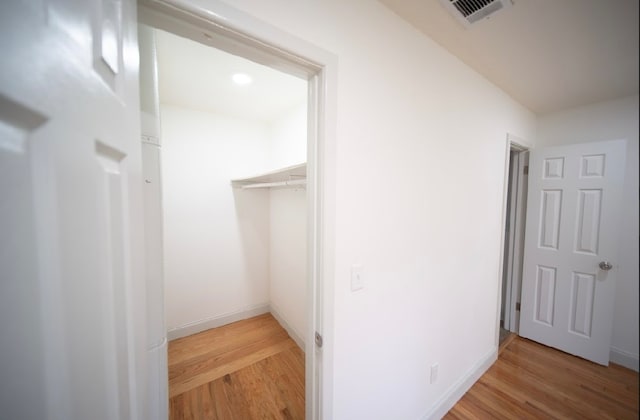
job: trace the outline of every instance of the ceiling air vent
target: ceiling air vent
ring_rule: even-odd
[[[483,19],[488,18],[498,11],[506,9],[512,5],[512,0],[439,0],[454,17],[466,27]]]

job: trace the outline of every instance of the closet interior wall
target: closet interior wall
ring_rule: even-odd
[[[166,320],[169,339],[174,339],[262,313],[271,311],[303,349],[306,320],[306,190],[302,188],[276,189],[248,189],[232,188],[230,180],[270,171],[278,168],[306,162],[306,101],[286,111],[272,121],[257,121],[226,115],[222,112],[206,112],[163,101],[162,84],[160,91],[161,105],[163,203],[164,215],[164,257]]]

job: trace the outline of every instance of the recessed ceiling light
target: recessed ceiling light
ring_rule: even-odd
[[[232,76],[232,78],[233,82],[238,85],[247,85],[251,83],[252,82],[252,78],[248,75],[243,73],[237,73]]]

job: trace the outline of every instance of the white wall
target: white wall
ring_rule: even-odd
[[[306,190],[302,188],[296,189],[271,189],[270,195],[270,304],[273,312],[288,328],[290,334],[303,349],[306,338],[307,304],[307,203]],[[307,158],[307,114],[306,103],[302,103],[271,123],[270,154],[270,162],[273,168],[284,167],[306,162]]]
[[[289,327],[290,334],[303,349],[306,338],[307,304],[307,280],[307,255],[306,214],[307,208],[306,189],[272,189],[270,194],[270,303],[272,310],[281,321]]]
[[[568,144],[620,139],[627,139],[625,178],[623,190],[621,229],[619,237],[619,268],[617,278],[614,320],[612,342],[612,360],[638,370],[639,339],[639,278],[638,243],[639,233],[638,216],[639,212],[638,203],[639,197],[638,130],[639,118],[638,95],[635,96],[591,105],[546,115],[539,118],[538,141],[539,146]]]
[[[273,168],[279,168],[299,164],[307,161],[307,104],[304,102],[286,112],[279,118],[270,123],[270,151],[269,160]]]
[[[305,189],[287,190],[248,190],[232,189],[229,182],[233,178],[244,177],[306,161],[306,103],[302,103],[269,124],[244,120],[167,105],[162,105],[164,221],[165,229],[166,310],[169,339],[234,321],[239,312],[255,309],[261,312],[271,307],[299,344],[304,341],[306,326],[306,193]]]
[[[254,308],[267,307],[269,298],[269,191],[242,191],[231,188],[230,179],[249,176],[267,169],[269,152],[269,125],[164,105],[161,109],[162,129],[162,162],[164,225],[164,255],[166,314],[168,334],[172,339],[172,331],[194,324],[208,322]]]
[[[376,1],[357,0],[287,1],[234,0],[233,6],[338,56],[336,138],[329,138],[325,153],[330,182],[325,193],[329,200],[325,250],[334,270],[325,273],[326,289],[334,292],[325,298],[333,313],[325,314],[323,359],[329,373],[325,378],[324,408],[327,419],[418,419],[433,412],[476,369],[496,351],[501,223],[503,196],[505,142],[507,131],[533,144],[536,120],[535,116]],[[350,293],[350,266],[356,262],[364,266],[365,289]],[[429,384],[429,366],[439,363],[439,378],[435,384]]]

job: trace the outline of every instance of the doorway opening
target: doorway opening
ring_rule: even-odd
[[[322,360],[322,288],[323,242],[320,234],[323,226],[323,185],[321,181],[323,173],[323,140],[326,135],[326,124],[325,103],[327,99],[327,77],[325,64],[333,59],[312,47],[285,40],[284,45],[293,45],[293,50],[311,51],[310,56],[317,59],[310,60],[247,33],[247,28],[251,28],[251,33],[262,33],[274,39],[272,28],[263,28],[260,22],[249,21],[250,17],[240,17],[231,8],[215,14],[213,10],[191,10],[188,2],[183,3],[185,10],[160,2],[142,2],[139,8],[140,23],[217,49],[302,79],[307,84],[306,119],[306,187],[303,191],[306,201],[305,243],[303,253],[306,257],[305,277],[306,295],[305,318],[301,332],[295,339],[304,334],[305,417],[310,419],[321,418],[321,375],[323,371]],[[300,165],[290,165],[284,167],[286,180],[269,179],[275,174],[269,169],[239,172],[229,179],[227,186],[234,189],[235,198],[242,200],[239,196],[249,192],[259,195],[264,192],[244,188],[253,188],[256,183],[269,184],[291,184],[301,191],[299,175]],[[246,30],[238,30],[238,24]],[[281,196],[287,194],[280,189]]]
[[[161,139],[165,296],[168,339],[174,339],[250,317],[270,312],[285,328],[300,347],[304,347],[306,328],[306,224],[307,110],[307,81],[159,29],[154,29],[158,62]]]
[[[527,148],[509,139],[508,168],[505,181],[507,186],[505,201],[504,239],[502,279],[499,314],[499,329],[498,340],[499,346],[506,342],[510,334],[518,334],[520,310],[520,301],[522,278],[522,268],[524,249],[524,238],[526,219],[526,209],[529,153]]]
[[[247,414],[247,400],[269,408],[270,398],[281,400],[285,410],[295,418],[304,417],[304,345],[306,341],[307,207],[306,187],[307,147],[307,81],[156,28],[155,33],[158,68],[160,108],[164,251],[165,315],[168,340],[170,414],[179,417],[189,395],[199,392],[198,386],[219,387],[235,394],[233,398],[214,398],[211,404],[222,412],[232,412],[234,417],[256,417],[258,413]],[[258,388],[246,394],[256,380],[262,380],[269,392]],[[288,377],[275,387],[269,385],[281,377]]]

